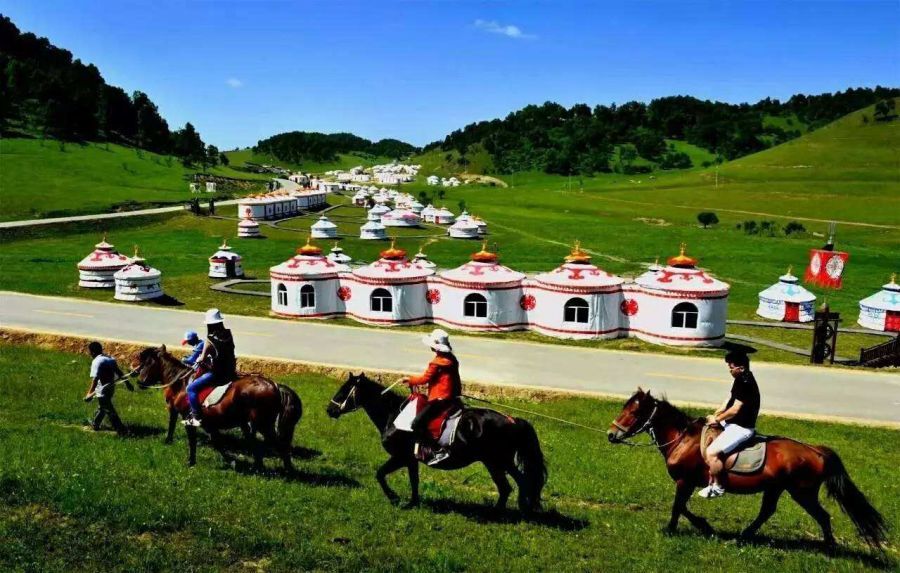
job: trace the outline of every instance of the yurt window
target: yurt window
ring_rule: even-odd
[[[374,312],[392,312],[392,296],[390,292],[385,289],[380,288],[373,291],[371,297],[371,310]]]
[[[308,284],[301,287],[300,292],[300,308],[315,308],[315,291],[313,286]]]
[[[487,317],[487,300],[483,295],[476,293],[472,293],[465,297],[464,302],[464,316],[468,317],[485,318]]]
[[[676,305],[672,312],[672,327],[679,328],[696,328],[698,321],[698,309],[693,303],[683,302]]]
[[[277,288],[277,298],[279,306],[287,306],[288,302],[287,291],[285,284],[279,284]]]
[[[589,323],[589,306],[587,302],[580,298],[572,298],[564,304],[564,322]]]

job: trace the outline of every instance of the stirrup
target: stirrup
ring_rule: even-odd
[[[186,426],[197,427],[201,427],[201,422],[198,417],[196,417],[192,412],[188,417],[184,419],[182,423]]]
[[[450,454],[444,449],[440,449],[433,453],[431,459],[425,463],[430,466],[435,466],[449,458]]]

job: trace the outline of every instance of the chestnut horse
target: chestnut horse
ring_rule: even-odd
[[[263,435],[266,442],[275,446],[283,460],[285,470],[293,470],[291,455],[294,430],[302,415],[302,403],[297,394],[287,386],[277,384],[259,374],[240,374],[219,402],[203,409],[202,426],[210,435],[212,444],[228,463],[233,460],[222,445],[220,431],[240,427],[246,439],[252,443],[255,463],[258,470],[263,468],[263,444],[254,438],[256,431]],[[165,401],[169,412],[169,419],[166,443],[171,443],[178,417],[186,418],[190,411],[186,390],[192,371],[162,345],[158,348],[147,348],[135,355],[131,364],[139,378],[139,386],[146,389],[154,385],[163,388]],[[197,428],[186,425],[189,447],[189,465],[193,466],[196,462]]]
[[[852,520],[860,536],[870,545],[879,547],[885,538],[886,528],[883,518],[852,481],[838,455],[828,447],[808,445],[788,438],[774,437],[768,439],[765,463],[760,470],[751,474],[725,473],[724,486],[729,493],[744,494],[764,493],[759,516],[741,534],[741,538],[751,538],[774,513],[780,497],[785,490],[821,527],[825,544],[830,548],[835,544],[829,515],[819,502],[819,488],[824,484],[828,494]],[[709,479],[708,468],[701,454],[700,439],[705,420],[691,418],[663,399],[658,399],[640,389],[628,400],[608,431],[608,438],[611,443],[622,443],[629,438],[643,432],[648,432],[665,460],[669,475],[676,483],[675,497],[667,530],[674,531],[680,516],[684,515],[697,529],[706,534],[714,533],[707,520],[688,511],[687,502],[695,488],[707,486]]]
[[[466,408],[459,423],[451,457],[437,465],[435,469],[451,470],[460,469],[476,462],[484,463],[498,490],[499,496],[495,508],[504,509],[512,489],[507,478],[507,474],[513,477],[518,486],[518,503],[521,511],[528,513],[540,508],[542,490],[546,482],[547,473],[543,454],[534,428],[525,420],[512,418],[491,410]],[[364,373],[357,376],[351,374],[332,399],[327,409],[328,416],[336,418],[359,409],[364,410],[381,435],[383,447],[390,457],[376,472],[376,477],[384,493],[393,504],[399,501],[398,495],[387,485],[386,476],[405,467],[408,472],[411,489],[410,507],[419,504],[419,462],[414,455],[415,439],[411,432],[397,431],[393,426],[394,420],[405,403],[405,399],[366,377]]]

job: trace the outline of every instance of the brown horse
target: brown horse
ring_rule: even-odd
[[[830,523],[830,516],[820,504],[818,494],[822,485],[853,522],[860,536],[870,545],[878,547],[884,541],[886,530],[883,518],[852,481],[838,455],[828,447],[807,445],[787,438],[774,437],[767,440],[767,452],[764,467],[752,474],[726,473],[724,486],[728,492],[739,494],[764,493],[759,516],[741,534],[741,538],[751,538],[774,513],[780,497],[785,490],[821,527],[825,543],[830,549],[835,543]],[[665,460],[669,475],[677,485],[668,530],[674,531],[680,516],[684,515],[697,529],[706,534],[714,533],[707,520],[688,511],[687,502],[695,488],[706,486],[710,478],[708,469],[701,454],[700,441],[704,420],[692,419],[665,400],[654,397],[640,389],[628,400],[608,431],[608,440],[613,443],[626,443],[627,439],[643,432],[648,432]]]
[[[293,470],[291,455],[294,430],[302,415],[302,403],[296,393],[287,386],[277,384],[259,374],[241,374],[233,383],[219,402],[203,409],[202,426],[210,435],[212,444],[228,463],[233,458],[225,451],[219,431],[241,427],[245,437],[252,446],[257,469],[263,469],[263,444],[255,439],[256,432],[260,432],[268,444],[274,445],[282,458],[286,470]],[[163,388],[165,401],[169,412],[169,419],[166,443],[171,443],[178,417],[186,418],[190,410],[186,392],[192,369],[170,354],[164,345],[158,348],[149,347],[134,356],[132,365],[139,378],[140,388],[155,386]],[[189,465],[193,466],[196,462],[197,431],[195,427],[186,426],[189,445]]]

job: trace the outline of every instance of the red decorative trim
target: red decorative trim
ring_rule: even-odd
[[[653,333],[638,329],[631,328],[627,329],[621,329],[630,332],[640,333],[651,337],[669,340],[698,341],[709,341],[723,339],[726,335],[722,335],[711,337],[688,337],[664,335]]]
[[[294,275],[285,275],[273,272],[270,271],[270,279],[280,282],[292,283],[313,282],[331,280],[338,280],[337,274],[327,275],[329,276],[307,277],[298,277]]]
[[[406,279],[401,278],[387,279],[370,279],[349,273],[340,275],[341,280],[356,282],[362,284],[382,286],[389,285],[408,285],[425,284],[428,280],[429,277],[418,277]]]
[[[556,332],[574,334],[597,335],[597,336],[609,334],[614,332],[627,331],[627,329],[619,328],[619,327],[606,330],[576,330],[557,328],[539,324],[537,323],[531,323],[531,326],[535,329],[541,329]]]
[[[337,295],[339,299],[346,302],[352,298],[352,292],[349,286],[342,286],[337,289]]]
[[[709,293],[681,291],[668,291],[664,294],[658,293],[639,285],[630,286],[627,288],[623,288],[623,292],[637,292],[649,296],[659,298],[692,299],[698,299],[713,300],[728,298],[728,291],[718,291]]]
[[[436,304],[440,302],[441,298],[441,292],[437,289],[428,289],[426,293],[426,299],[428,303],[432,304]]]
[[[535,309],[537,304],[536,299],[533,295],[527,294],[521,297],[519,302],[520,308],[526,311],[531,311]]]
[[[591,287],[550,285],[536,279],[532,282],[528,281],[523,285],[525,288],[565,294],[581,294],[585,295],[596,294],[614,294],[622,291],[622,284],[615,285]]]
[[[634,299],[626,299],[621,302],[620,306],[620,310],[624,315],[629,316],[633,316],[637,314],[639,309],[639,303]]]

